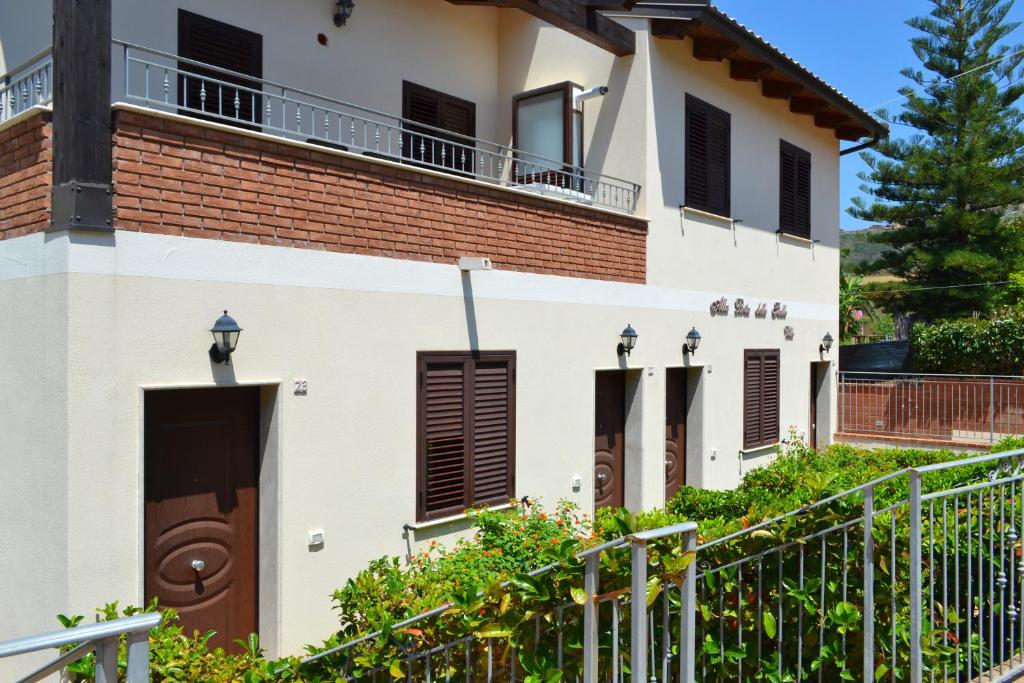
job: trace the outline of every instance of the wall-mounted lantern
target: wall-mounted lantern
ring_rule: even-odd
[[[209,355],[213,363],[220,363],[229,364],[231,354],[236,348],[241,330],[236,321],[225,310],[223,315],[219,317],[210,331],[215,341],[209,350]]]
[[[616,349],[619,356],[624,355],[630,355],[631,350],[635,347],[638,335],[634,328],[633,328],[628,323],[626,327],[622,332],[620,336],[621,341]]]
[[[683,347],[683,352],[684,356],[695,354],[700,344],[702,337],[698,330],[694,326],[685,337],[685,343]]]
[[[340,27],[344,26],[351,15],[354,8],[354,0],[338,0],[335,4],[335,12],[333,16],[333,22],[336,27]]]
[[[827,332],[823,338],[820,346],[819,347],[819,351],[823,353],[828,353],[833,345],[834,340],[830,333]]]

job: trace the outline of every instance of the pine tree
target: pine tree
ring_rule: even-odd
[[[1024,48],[1004,41],[1019,24],[1005,21],[1013,0],[929,0],[934,7],[928,15],[909,20],[907,24],[921,33],[910,41],[921,68],[906,68],[900,73],[913,82],[899,91],[906,97],[902,111],[896,115],[880,114],[891,124],[911,127],[918,131],[909,137],[882,140],[873,151],[861,154],[871,171],[860,174],[862,191],[875,197],[870,206],[857,197],[849,213],[859,219],[902,225],[902,229],[882,232],[872,238],[889,246],[877,265],[907,279],[907,289],[1002,281],[1024,264],[1024,222],[1006,219],[1005,212],[1024,202],[1024,135],[1021,112],[1015,106],[1024,91],[1020,66],[1024,57]],[[968,316],[974,310],[990,311],[1000,295],[997,285],[903,293],[900,306],[926,319]]]

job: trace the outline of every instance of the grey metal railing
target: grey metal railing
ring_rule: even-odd
[[[126,651],[127,657],[123,679],[128,683],[149,683],[149,630],[160,624],[161,614],[153,612],[32,636],[0,642],[0,659],[44,650],[72,645],[75,646],[52,661],[20,679],[17,683],[30,683],[41,680],[60,671],[70,664],[79,660],[93,652],[96,654],[95,683],[115,683],[119,680],[118,655],[120,639],[127,635]]]
[[[0,124],[35,106],[46,105],[52,102],[53,91],[51,49],[47,48],[0,77]]]
[[[634,682],[786,680],[967,681],[1008,680],[1024,671],[1024,560],[1020,541],[1024,522],[1024,449],[901,470],[700,545],[693,523],[621,537],[575,556],[583,565],[583,606],[559,604],[549,611],[528,615],[527,629],[506,637],[480,638],[471,633],[436,643],[417,641],[406,629],[428,633],[427,623],[455,607],[449,604],[392,626],[387,636],[400,645],[400,659],[407,681],[517,681],[526,676],[516,665],[533,648],[555,653],[564,680]],[[380,630],[308,658],[306,664],[326,659],[350,680],[389,680],[386,667],[353,670],[350,663],[358,645],[380,644]],[[602,574],[616,564],[628,567],[628,578],[602,594]],[[531,573],[540,579],[559,568],[554,564]]]
[[[175,111],[288,138],[311,142],[405,164],[428,168],[505,186],[515,186],[531,192],[631,213],[637,209],[640,185],[597,172],[464,135],[291,86],[213,66],[165,52],[115,40],[123,61],[123,97],[126,102],[166,111]]]
[[[839,372],[838,422],[842,433],[860,435],[933,439],[955,443],[975,444],[984,443],[991,444],[1007,436],[1024,434],[1024,377],[1011,376],[921,374],[897,374],[866,372]]]

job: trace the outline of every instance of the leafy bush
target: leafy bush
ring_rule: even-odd
[[[265,659],[257,634],[252,634],[244,641],[235,641],[242,649],[242,654],[230,654],[220,647],[211,649],[208,644],[216,632],[186,634],[177,623],[179,617],[173,609],[159,610],[163,618],[158,626],[150,630],[150,680],[156,683],[165,682],[204,681],[210,683],[226,683],[232,681],[247,683],[260,683],[272,681],[304,681],[299,675],[298,659],[290,658],[274,661]],[[155,601],[145,608],[130,606],[120,609],[117,602],[108,604],[97,610],[99,621],[109,621],[142,613],[159,611]],[[95,654],[91,654],[67,666],[69,682],[93,681],[95,677]],[[58,619],[65,628],[72,628],[81,624],[84,619],[82,615],[58,615]],[[121,638],[118,656],[119,678],[123,679],[127,657],[125,638]],[[61,649],[65,652],[73,648],[73,644]]]
[[[915,367],[918,371],[963,374],[981,374],[1018,375],[1024,373],[1024,316],[992,320],[957,320],[943,321],[930,325],[917,325],[913,329],[911,342]]]

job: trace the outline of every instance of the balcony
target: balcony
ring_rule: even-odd
[[[633,215],[636,211],[641,185],[592,170],[523,152],[501,144],[473,138],[337,99],[133,44],[114,41],[115,54],[120,51],[123,78],[114,88],[114,99],[158,111],[180,114],[266,134],[434,171],[576,203]],[[0,88],[0,124],[36,105],[51,104],[53,84],[49,49],[10,73]]]

